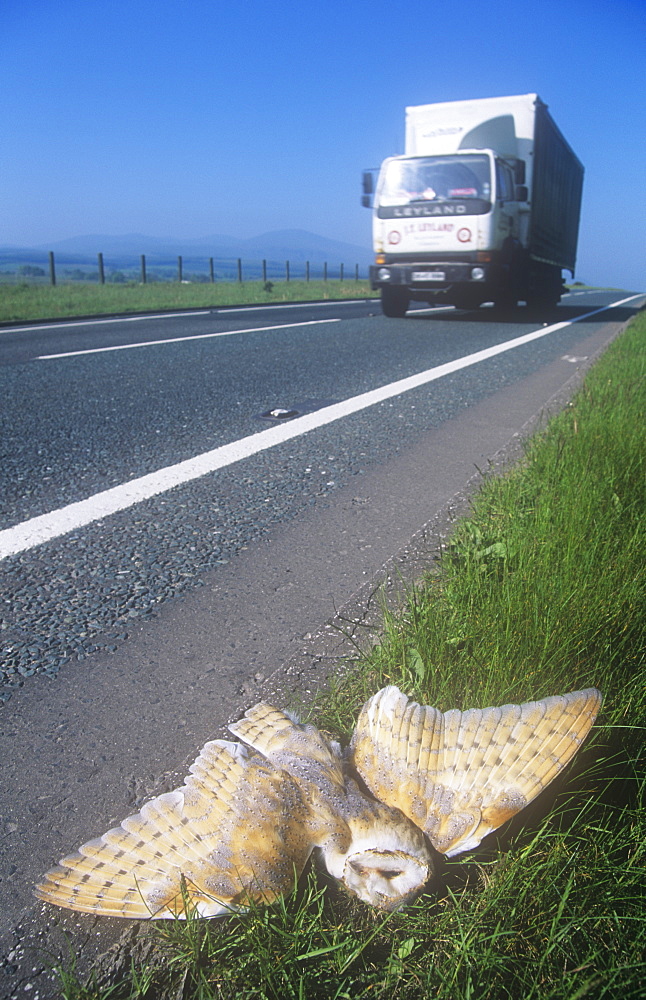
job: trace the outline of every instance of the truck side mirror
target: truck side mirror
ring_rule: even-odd
[[[372,195],[374,191],[374,180],[372,171],[368,170],[362,173],[362,188],[364,195]]]
[[[527,186],[523,185],[517,185],[515,189],[515,200],[519,202],[528,202],[528,190]]]
[[[378,167],[372,169],[364,170],[362,174],[362,187],[363,195],[360,203],[365,207],[370,208],[372,207],[372,196],[375,190],[375,175],[378,171]]]

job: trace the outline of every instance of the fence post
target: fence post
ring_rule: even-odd
[[[343,279],[344,269],[344,265],[342,262],[340,265],[339,278],[339,279],[342,283]]]
[[[327,262],[324,262],[323,269],[323,278],[324,282],[327,282]]]
[[[242,262],[240,258],[239,259],[238,257],[237,262],[238,282],[242,283]]]
[[[146,285],[146,263],[145,254],[140,255],[141,273],[141,283]]]
[[[55,287],[56,284],[56,280],[55,265],[54,252],[50,251],[49,254],[49,266],[50,284]]]
[[[310,262],[306,260],[306,282],[310,282]]]
[[[181,283],[183,279],[183,262],[181,254],[178,258],[178,282]]]
[[[103,255],[100,251],[98,254],[98,263],[99,281],[101,285],[105,284],[105,279],[104,266]]]
[[[266,259],[262,259],[262,279],[264,284],[268,283],[267,282],[267,264]]]
[[[213,257],[209,258],[209,265],[210,283],[214,283],[215,279],[214,272],[214,262]]]
[[[289,261],[288,259],[285,263],[286,282],[290,282],[290,272]]]
[[[359,282],[359,267],[358,262],[355,266],[355,281]]]

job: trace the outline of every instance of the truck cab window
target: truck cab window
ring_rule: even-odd
[[[467,154],[458,157],[446,156],[410,158],[406,160],[391,159],[386,168],[379,199],[381,205],[406,205],[414,202],[474,199],[489,199],[491,190],[489,158],[485,156]]]
[[[511,168],[507,164],[500,161],[496,161],[497,193],[497,199],[500,201],[513,201],[515,198],[515,191],[514,180]]]

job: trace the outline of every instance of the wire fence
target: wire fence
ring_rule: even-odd
[[[152,254],[119,255],[112,258],[98,252],[95,261],[87,257],[72,257],[68,254],[57,256],[51,251],[43,254],[35,253],[18,261],[7,254],[0,255],[0,281],[5,284],[28,283],[56,285],[62,283],[80,282],[109,283],[146,283],[159,282],[202,283],[260,281],[266,284],[281,281],[357,281],[367,278],[368,265],[302,260],[258,260],[229,257],[201,257],[178,255],[174,258]]]

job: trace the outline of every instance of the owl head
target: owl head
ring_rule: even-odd
[[[421,890],[430,877],[431,871],[430,858],[415,856],[405,851],[370,848],[349,855],[346,860],[342,880],[344,885],[364,902],[381,909],[390,911],[399,909],[412,900]]]

